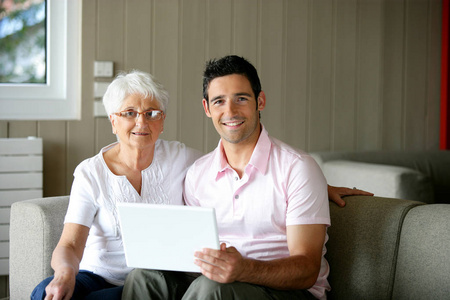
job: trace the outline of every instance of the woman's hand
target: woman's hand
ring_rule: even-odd
[[[67,270],[62,271],[63,274],[55,274],[54,279],[47,285],[46,289],[46,295],[45,300],[67,300],[71,299],[74,291],[75,285],[75,281],[76,275],[74,270],[68,267]]]
[[[89,228],[82,225],[71,223],[65,223],[60,240],[53,253],[52,258],[51,265],[55,272],[54,279],[50,282],[46,288],[46,296],[45,300],[70,300],[75,288],[76,276],[79,270],[79,265],[82,258],[84,249],[89,232]]]

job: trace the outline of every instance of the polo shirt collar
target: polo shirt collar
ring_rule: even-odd
[[[261,123],[262,128],[260,136],[254,150],[250,159],[249,164],[256,168],[261,174],[265,174],[267,167],[269,159],[271,146],[271,141],[267,131]]]
[[[260,173],[264,174],[266,171],[270,153],[271,145],[271,141],[267,131],[261,123],[262,130],[247,167],[246,166],[246,170],[249,165],[257,169]],[[225,154],[222,142],[221,138],[215,151],[214,158],[212,166],[217,172],[216,180],[217,180],[224,175],[226,170],[231,168],[228,163]]]

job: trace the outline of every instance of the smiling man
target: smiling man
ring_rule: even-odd
[[[326,181],[320,169],[310,155],[295,149],[270,136],[260,121],[260,113],[266,106],[266,96],[262,90],[256,69],[246,60],[237,56],[227,56],[221,59],[209,61],[204,73],[204,98],[202,102],[206,115],[211,118],[221,140],[216,150],[196,161],[187,174],[185,184],[185,200],[188,205],[211,207],[216,208],[221,246],[221,250],[206,249],[195,254],[203,275],[193,282],[185,295],[185,299],[305,299],[326,297],[325,292],[329,287],[327,280],[329,268],[324,256],[327,237],[326,228],[330,223]]]

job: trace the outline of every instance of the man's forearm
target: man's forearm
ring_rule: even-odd
[[[248,259],[244,259],[244,270],[237,280],[254,284],[261,285],[277,289],[306,289],[312,287],[315,283],[319,274],[320,266],[315,266],[311,262],[311,260],[303,256],[298,255],[285,258],[268,261],[263,261]]]

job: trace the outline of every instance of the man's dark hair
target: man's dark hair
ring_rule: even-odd
[[[207,101],[209,106],[208,92],[208,88],[211,81],[216,78],[234,74],[239,74],[245,76],[249,81],[255,97],[257,99],[261,91],[261,85],[260,80],[258,76],[257,71],[253,65],[247,60],[245,58],[234,55],[230,55],[219,59],[213,59],[207,62],[206,67],[203,74],[203,96]]]

